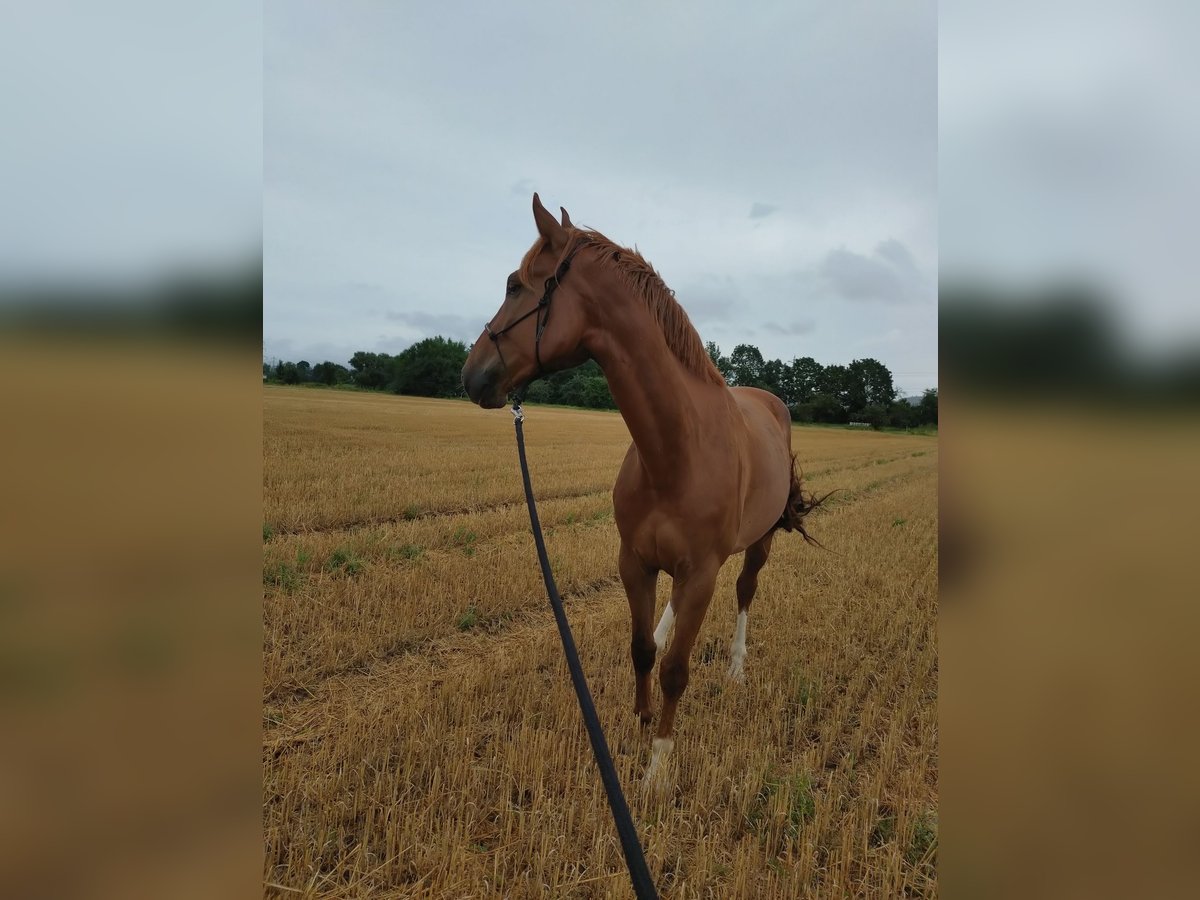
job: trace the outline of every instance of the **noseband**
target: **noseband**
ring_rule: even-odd
[[[545,373],[540,357],[540,342],[549,319],[551,302],[555,291],[569,270],[573,257],[584,245],[590,242],[587,238],[582,238],[571,252],[559,264],[553,276],[546,278],[543,295],[535,307],[520,316],[498,331],[493,331],[490,323],[484,325],[485,332],[495,345],[502,363],[507,367],[500,345],[499,338],[529,317],[536,315],[535,354],[538,370],[534,380],[542,377]]]

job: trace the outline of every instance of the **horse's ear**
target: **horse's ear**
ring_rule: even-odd
[[[538,232],[553,249],[561,248],[566,243],[566,234],[564,229],[554,217],[543,206],[536,191],[533,196],[533,212]]]
[[[574,227],[567,212],[564,207],[560,207],[561,215],[561,224],[564,229]]]

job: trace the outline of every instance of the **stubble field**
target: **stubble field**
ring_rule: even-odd
[[[310,389],[264,388],[264,893],[280,897],[624,897],[630,895],[626,871],[540,579],[522,495],[510,414],[454,402]],[[812,491],[842,490],[811,518],[811,530],[832,552],[809,547],[797,535],[779,534],[750,612],[745,684],[726,681],[740,557],[727,562],[693,656],[691,682],[680,704],[667,793],[643,794],[639,788],[651,748],[634,715],[628,608],[616,571],[618,541],[609,493],[630,438],[614,413],[531,408],[525,427],[531,472],[551,558],[593,695],[662,897],[936,896],[937,808],[937,438],[798,427],[792,438]],[[671,584],[663,575],[658,588],[660,612]]]

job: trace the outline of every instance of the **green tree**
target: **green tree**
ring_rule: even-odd
[[[388,388],[397,393],[433,397],[449,397],[462,396],[461,372],[467,358],[467,347],[461,342],[438,336],[417,342],[395,357],[393,365],[393,376]]]
[[[813,421],[828,423],[844,423],[850,420],[845,408],[839,397],[833,394],[821,392],[814,395],[811,402]]]
[[[526,394],[526,402],[533,403],[542,403],[547,404],[555,402],[553,398],[552,391],[549,383],[544,380],[534,381],[527,389]]]
[[[281,362],[277,364],[276,373],[276,379],[282,383],[290,385],[298,384],[300,380],[296,364],[293,362]]]
[[[577,367],[553,373],[530,386],[527,397],[530,401],[593,408],[615,409],[616,405],[602,370],[594,360],[589,360]]]
[[[815,407],[813,402],[808,401],[792,404],[790,404],[789,409],[792,421],[803,423],[810,423],[815,421]]]
[[[351,376],[352,382],[360,387],[377,390],[385,388],[393,379],[394,359],[387,354],[358,351],[350,358]]]
[[[888,423],[888,409],[877,404],[868,404],[861,411],[857,417],[859,421],[867,422],[873,429],[878,430]]]
[[[762,383],[763,369],[765,362],[761,353],[757,347],[749,344],[738,344],[730,355],[730,366],[733,382],[736,386],[746,386],[759,387]]]
[[[868,404],[868,394],[866,380],[864,376],[864,367],[858,359],[845,368],[845,375],[843,383],[842,401],[847,414],[856,420],[861,420],[863,410]]]
[[[350,381],[350,372],[346,367],[329,361],[325,361],[313,367],[312,376],[316,382],[331,385],[346,383]]]
[[[784,366],[780,360],[770,360],[764,362],[761,368],[758,386],[784,399]]]
[[[298,377],[301,382],[307,382],[312,380],[312,366],[306,361],[301,359],[296,365]]]
[[[732,368],[729,358],[721,354],[720,347],[714,342],[710,341],[705,343],[705,348],[711,360],[727,382],[731,380],[732,376]]]
[[[794,358],[791,363],[785,366],[782,376],[782,384],[785,402],[790,405],[808,403],[819,389],[824,373],[824,368],[811,357]]]
[[[849,371],[860,380],[865,398],[864,406],[871,405],[887,408],[894,402],[896,395],[892,374],[884,364],[872,358],[854,360],[849,367]]]
[[[850,377],[847,367],[835,364],[823,368],[820,381],[817,387],[816,395],[824,395],[833,399],[848,419],[849,407],[849,383]],[[818,421],[833,421],[826,419],[818,419]]]
[[[938,388],[932,388],[924,391],[921,401],[918,407],[920,424],[937,426],[938,422]]]
[[[893,403],[888,412],[887,424],[893,428],[909,428],[919,424],[919,410],[906,400],[901,399]]]
[[[584,386],[584,405],[590,408],[601,409],[615,409],[616,405],[605,377],[601,376],[590,376],[586,378]]]
[[[587,377],[574,369],[568,377],[556,386],[556,402],[565,405],[581,407],[586,405],[585,401],[586,397],[584,383]]]

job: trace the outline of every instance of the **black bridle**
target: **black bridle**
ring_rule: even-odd
[[[531,316],[537,315],[534,347],[537,366],[537,373],[533,380],[537,380],[546,374],[540,356],[540,342],[549,320],[550,310],[553,294],[569,270],[573,258],[583,246],[590,242],[584,237],[576,245],[569,254],[562,259],[553,275],[545,280],[544,293],[537,305],[514,320],[500,330],[494,331],[490,322],[484,325],[485,332],[495,345],[501,361],[507,367],[500,345],[499,338]]]

